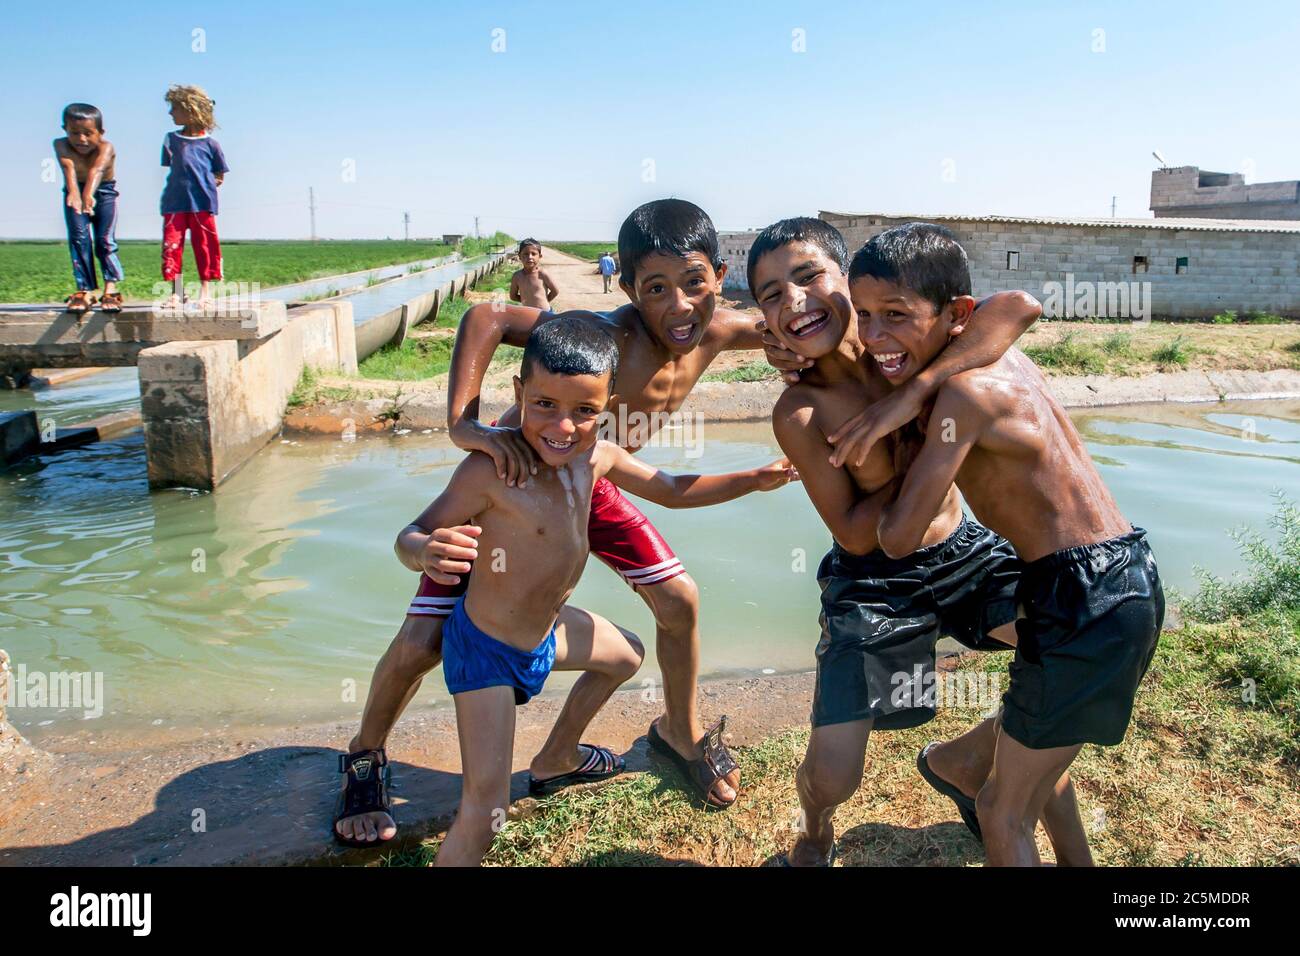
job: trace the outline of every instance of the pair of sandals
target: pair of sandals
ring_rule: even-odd
[[[96,303],[95,294],[86,290],[79,290],[65,299],[68,313],[80,315],[89,312]],[[103,295],[98,301],[101,311],[108,313],[121,313],[123,305],[123,296],[117,292],[111,292]]]
[[[346,783],[339,795],[332,827],[333,838],[342,845],[360,848],[374,848],[390,841],[384,840],[367,841],[345,836],[338,831],[338,823],[344,819],[369,813],[383,812],[392,817],[391,790],[391,773],[386,752],[380,748],[339,755],[339,772],[346,775]],[[725,809],[736,801],[722,802],[713,792],[713,785],[738,767],[722,739],[725,729],[725,716],[706,731],[701,743],[701,757],[686,759],[667,743],[652,723],[648,733],[651,748],[669,759],[681,771],[710,808]],[[574,771],[553,777],[538,778],[529,773],[529,794],[535,797],[548,795],[571,786],[602,782],[625,771],[625,761],[607,748],[585,743],[579,745],[587,751],[587,758]]]
[[[335,841],[347,847],[371,848],[385,844],[391,839],[365,840],[344,836],[337,827],[341,820],[364,814],[382,812],[392,817],[391,788],[391,772],[386,752],[380,748],[375,750],[364,750],[339,755],[339,772],[346,775],[346,783],[338,798],[332,829]],[[606,748],[590,744],[580,744],[587,752],[587,758],[574,771],[554,777],[539,778],[529,775],[529,793],[533,796],[547,795],[570,786],[603,781],[619,774],[625,769],[625,760]]]

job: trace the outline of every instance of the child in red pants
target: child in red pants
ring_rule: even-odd
[[[162,165],[170,168],[161,201],[163,224],[162,271],[164,280],[173,280],[181,272],[185,231],[190,232],[192,250],[201,282],[199,308],[207,308],[212,304],[210,281],[223,279],[221,254],[215,219],[218,209],[218,191],[228,167],[219,144],[208,135],[215,127],[214,102],[200,87],[175,85],[165,95],[172,119],[181,129],[167,134],[162,149]],[[167,304],[173,308],[181,305],[178,295],[173,295]]]

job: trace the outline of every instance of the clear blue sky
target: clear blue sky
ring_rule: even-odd
[[[161,95],[172,82],[203,84],[217,101],[218,137],[232,168],[223,191],[220,231],[228,238],[307,236],[307,186],[316,189],[318,234],[331,238],[401,236],[401,211],[411,211],[413,236],[482,229],[553,238],[612,238],[624,214],[646,199],[674,194],[701,203],[721,228],[759,227],[779,217],[821,210],[1106,215],[1115,194],[1119,216],[1146,216],[1152,148],[1174,164],[1248,173],[1248,182],[1300,178],[1300,114],[1296,102],[1300,15],[1293,0],[1253,3],[987,3],[733,2],[648,4],[356,2],[100,3],[8,3],[0,43],[0,237],[62,237],[59,186],[40,179],[64,103],[80,99],[100,106],[119,155],[120,237],[158,236],[159,145],[170,125]],[[205,30],[206,52],[191,52],[193,29]],[[505,30],[505,52],[492,52],[495,28]],[[806,53],[791,50],[795,29],[804,30]],[[645,160],[654,160],[655,182],[644,182]],[[1097,29],[1104,30],[1104,52],[1092,52]],[[347,160],[355,164],[355,182],[342,176]]]

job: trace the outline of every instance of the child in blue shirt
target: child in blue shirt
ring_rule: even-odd
[[[162,165],[171,168],[161,198],[160,210],[164,220],[162,260],[163,278],[169,282],[181,273],[185,232],[189,230],[194,258],[201,282],[199,308],[207,308],[211,303],[210,282],[223,278],[221,254],[215,219],[218,209],[218,190],[228,169],[221,147],[208,133],[215,128],[214,102],[200,87],[175,85],[165,95],[172,119],[182,129],[167,134],[162,149]],[[178,295],[172,295],[169,307],[178,307],[181,303]]]

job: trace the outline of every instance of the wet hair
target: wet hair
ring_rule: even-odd
[[[519,241],[518,248],[519,253],[522,253],[525,247],[530,246],[535,246],[537,249],[540,256],[542,249],[540,242],[534,238],[529,237]]]
[[[526,381],[535,364],[550,373],[568,376],[586,375],[599,376],[609,374],[611,390],[617,371],[619,354],[615,341],[606,331],[584,318],[574,315],[561,314],[558,318],[537,325],[530,335],[525,347],[520,370],[520,380]]]
[[[217,128],[214,115],[215,103],[201,87],[189,85],[172,85],[164,96],[166,102],[180,106],[189,114],[193,122],[207,131]]]
[[[624,221],[619,231],[617,243],[622,283],[634,284],[636,269],[646,257],[656,253],[685,258],[691,253],[699,253],[705,256],[716,270],[721,267],[717,234],[713,223],[703,209],[688,201],[670,198],[648,202],[636,208]]]
[[[790,243],[803,242],[816,246],[838,265],[842,272],[847,272],[848,256],[846,245],[842,235],[835,227],[820,219],[809,217],[794,217],[781,220],[766,227],[756,238],[750,248],[747,261],[747,280],[751,294],[754,294],[754,276],[757,264],[764,255]]]
[[[892,228],[873,237],[854,255],[849,268],[849,282],[862,277],[870,277],[891,282],[916,293],[932,304],[937,312],[945,308],[956,296],[971,295],[971,282],[967,255],[950,230],[942,225],[920,222],[913,222]]]
[[[97,130],[102,133],[104,129],[102,113],[98,108],[89,103],[69,103],[62,112],[62,126],[66,129],[70,122],[85,120],[93,121]]]

